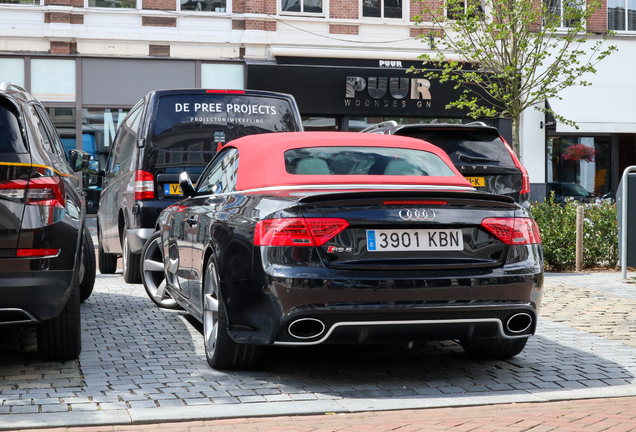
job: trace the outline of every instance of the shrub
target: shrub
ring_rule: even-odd
[[[532,204],[531,211],[541,231],[543,246],[545,267],[549,270],[574,270],[575,266],[576,236],[576,209],[580,204],[575,201],[569,201],[561,205],[554,203],[554,193],[547,201]],[[616,204],[609,202],[604,201],[593,204],[584,204],[583,268],[615,268],[618,261],[618,237]]]

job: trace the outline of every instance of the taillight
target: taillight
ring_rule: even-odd
[[[140,200],[153,199],[155,198],[154,185],[154,179],[152,174],[148,172],[141,170],[135,170],[134,187],[134,200]]]
[[[229,94],[245,94],[245,91],[241,90],[223,90],[210,89],[206,90],[206,93]]]
[[[516,155],[512,149],[508,144],[503,137],[500,137],[504,143],[510,154],[516,167],[521,171],[522,175],[522,187],[520,191],[520,195],[523,194],[530,194],[530,184],[528,172],[525,168],[520,162]]]
[[[258,221],[255,228],[255,233],[254,244],[258,246],[321,246],[346,228],[348,224],[347,220],[336,218],[282,218],[278,219],[269,219]]]
[[[54,249],[48,248],[46,249],[17,249],[16,256],[19,257],[52,257],[58,255],[61,249]]]
[[[64,188],[64,182],[58,177],[37,177],[29,179],[21,179],[10,181],[0,183],[0,196],[8,199],[20,201],[25,204],[49,207],[65,208]]]
[[[494,236],[506,244],[511,245],[537,244],[541,244],[541,238],[540,231],[534,219],[530,218],[487,218],[482,221],[481,225]]]

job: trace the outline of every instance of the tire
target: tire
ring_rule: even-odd
[[[117,255],[112,254],[108,254],[104,252],[101,241],[101,237],[99,234],[99,226],[98,228],[98,257],[100,273],[103,274],[115,274],[117,267]]]
[[[228,320],[220,288],[218,274],[214,262],[211,258],[206,266],[203,284],[203,333],[205,353],[209,366],[215,369],[245,369],[257,366],[262,359],[263,347],[245,344],[238,344],[232,340],[227,332]]]
[[[493,358],[504,359],[514,357],[522,352],[528,340],[527,336],[526,338],[520,338],[507,341],[503,341],[492,343],[469,341],[464,341],[460,343],[467,354],[472,357],[483,358]]]
[[[134,254],[130,251],[127,239],[127,233],[125,227],[122,242],[122,266],[124,281],[128,283],[141,283],[141,272],[140,268],[141,258],[141,254]]]
[[[43,321],[37,325],[36,334],[38,352],[41,357],[48,360],[69,360],[78,358],[81,351],[81,326],[80,305],[79,270],[73,279],[71,293],[65,306],[60,315],[54,318]]]
[[[179,304],[170,296],[166,290],[166,282],[163,258],[163,248],[161,242],[161,232],[156,231],[148,240],[145,244],[141,254],[141,280],[150,299],[159,307],[169,309],[180,309]]]
[[[91,295],[93,291],[95,281],[96,273],[95,250],[91,235],[88,229],[84,228],[84,234],[82,256],[84,270],[80,284],[80,301],[83,302],[87,300]]]

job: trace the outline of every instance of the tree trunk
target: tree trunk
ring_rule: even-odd
[[[514,116],[513,114],[512,119],[512,149],[519,159],[521,159],[520,152],[520,115]]]

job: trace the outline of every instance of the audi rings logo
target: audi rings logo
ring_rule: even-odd
[[[399,213],[400,218],[403,220],[409,220],[430,221],[435,218],[435,212],[430,209],[402,209]]]

